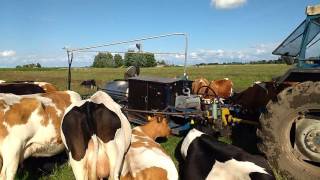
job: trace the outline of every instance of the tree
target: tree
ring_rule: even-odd
[[[143,67],[152,67],[156,66],[156,61],[154,55],[155,54],[149,53],[134,53],[134,51],[127,51],[129,52],[125,53],[124,61],[124,65],[128,67],[133,65]]]
[[[94,61],[92,66],[95,67],[99,68],[110,67],[114,67],[115,65],[113,57],[111,53],[97,53],[99,54],[95,56]]]
[[[16,68],[41,68],[41,64],[39,63],[33,64],[35,63],[30,63],[32,64],[18,65],[17,64]]]
[[[145,53],[143,54],[144,56],[145,62],[145,66],[143,67],[152,67],[156,66],[156,61],[153,53]]]
[[[167,65],[165,61],[166,60],[160,60],[162,61],[157,61],[157,64],[162,65]]]
[[[135,62],[134,57],[134,53],[131,52],[135,52],[130,50],[126,53],[125,52],[124,61],[124,65],[127,67],[132,65],[136,65],[134,64]]]
[[[120,67],[124,64],[122,56],[118,54],[115,54],[114,57],[115,67]]]

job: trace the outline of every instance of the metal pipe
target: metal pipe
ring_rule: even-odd
[[[184,70],[184,77],[187,78],[186,69],[187,65],[187,61],[188,53],[187,55],[188,49],[188,36],[185,32],[184,37],[185,35],[185,55]]]
[[[170,112],[156,111],[142,110],[132,109],[126,108],[122,108],[122,110],[129,112],[145,113],[150,114],[158,114],[173,115],[201,115],[207,111],[203,111],[189,112]]]
[[[123,53],[134,54],[149,53],[156,54],[161,54],[159,55],[166,54],[171,55],[176,54],[181,55],[185,55],[185,53],[173,52],[152,52],[144,51],[138,52],[122,51],[106,51],[90,50],[83,50],[79,51],[76,52],[87,52],[91,53],[89,52],[96,53],[102,52],[104,53],[119,54],[125,54]]]
[[[169,33],[171,34],[166,34],[157,36],[153,36],[141,38],[132,40],[116,42],[100,45],[92,46],[81,48],[74,48],[76,49],[69,48],[65,48],[66,50],[71,52],[75,52],[83,50],[99,48],[104,47],[116,45],[125,44],[134,42],[147,40],[159,38],[172,36],[181,35],[187,37],[187,34],[185,33]],[[186,44],[187,44],[188,43],[186,37]],[[186,49],[188,46],[186,45]]]

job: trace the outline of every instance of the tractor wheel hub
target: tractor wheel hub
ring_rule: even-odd
[[[305,140],[306,147],[311,151],[315,153],[320,153],[320,129],[312,129],[314,130],[310,130],[306,135]]]

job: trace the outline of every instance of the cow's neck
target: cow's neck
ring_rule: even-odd
[[[153,125],[150,123],[147,124],[142,126],[140,126],[141,131],[147,136],[154,140],[158,137],[157,128]]]

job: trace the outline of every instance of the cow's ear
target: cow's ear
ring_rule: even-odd
[[[152,121],[152,117],[151,116],[147,116],[147,120],[150,121]]]

